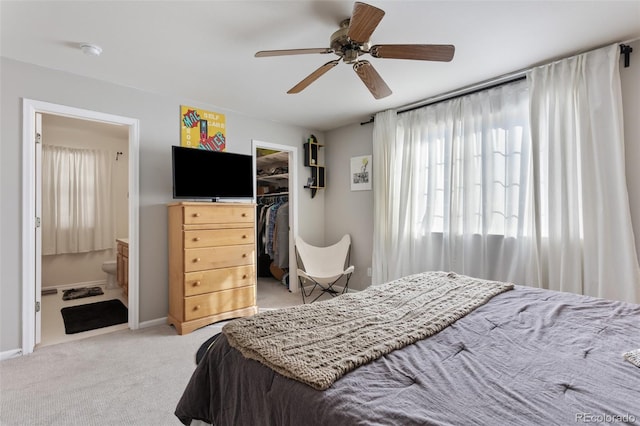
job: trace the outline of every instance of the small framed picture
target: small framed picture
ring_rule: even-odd
[[[350,163],[351,191],[368,190],[372,189],[372,155],[366,155],[365,156],[351,157]]]

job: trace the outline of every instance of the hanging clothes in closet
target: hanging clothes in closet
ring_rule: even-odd
[[[283,279],[289,267],[289,207],[287,197],[283,196],[271,197],[268,196],[259,198],[257,208],[258,276],[263,277],[273,277],[279,280]]]

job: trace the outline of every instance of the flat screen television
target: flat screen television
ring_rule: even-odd
[[[253,166],[252,156],[220,151],[211,151],[202,149],[177,146],[172,146],[173,199],[209,199],[216,201],[226,198],[253,198],[254,185]]]

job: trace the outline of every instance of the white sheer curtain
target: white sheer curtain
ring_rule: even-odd
[[[373,136],[373,177],[372,181],[374,194],[374,225],[372,263],[372,284],[379,284],[389,281],[395,277],[394,264],[391,260],[393,256],[393,251],[396,244],[397,235],[395,231],[398,227],[397,220],[399,209],[399,202],[391,202],[397,192],[397,188],[392,188],[392,184],[399,182],[394,178],[396,153],[401,147],[396,138],[396,125],[397,115],[395,111],[391,110],[376,114],[374,123]]]
[[[374,219],[373,283],[379,283],[424,270],[450,270],[478,277],[538,285],[537,250],[535,232],[527,86],[526,82],[519,82],[397,115],[391,110],[376,115],[373,144],[374,162],[374,204],[376,208]]]
[[[376,115],[373,139],[374,167],[374,222],[373,283],[377,284],[405,275],[426,270],[450,270],[479,277],[638,303],[640,299],[640,278],[626,186],[618,44],[531,70],[525,82],[512,84],[398,115],[392,110]]]
[[[619,72],[619,48],[617,44],[533,69],[527,76],[530,86],[532,137],[534,142],[539,224],[537,238],[541,249],[540,256],[542,285],[546,288],[638,303],[640,299],[640,276],[630,216],[625,170],[621,90]]]
[[[112,157],[109,151],[71,148],[56,146],[44,145],[42,155],[42,255],[69,253],[77,253],[114,248],[115,243],[115,231],[113,206],[111,192]]]

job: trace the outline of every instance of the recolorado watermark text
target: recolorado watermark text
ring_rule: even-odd
[[[602,414],[598,414],[583,412],[585,413],[577,413],[575,417],[575,422],[588,423],[635,423],[637,419],[635,415],[629,414],[620,415]]]

